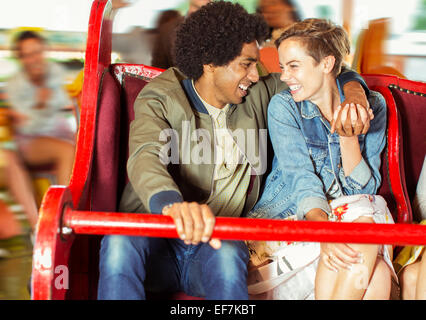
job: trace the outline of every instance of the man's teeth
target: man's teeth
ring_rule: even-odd
[[[239,88],[245,91],[248,89],[248,86],[245,86],[241,84],[240,83]]]
[[[300,87],[301,89],[301,85],[290,85],[289,87],[291,91],[294,91],[299,89]]]

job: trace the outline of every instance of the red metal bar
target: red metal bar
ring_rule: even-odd
[[[217,217],[213,237],[231,240],[270,240],[293,241],[353,243],[368,243],[402,245],[426,244],[426,226],[406,224],[384,224],[350,223],[295,221],[260,219]],[[172,238],[176,238],[177,234],[172,218],[162,215],[81,211],[69,209],[64,215],[64,225],[72,229],[75,234],[112,234]]]

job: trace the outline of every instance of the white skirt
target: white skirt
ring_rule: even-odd
[[[270,299],[297,300],[314,299],[314,290],[315,280],[320,254],[320,243],[304,242],[262,241],[246,241],[250,254],[250,259],[248,277],[248,291],[251,299]],[[352,222],[362,216],[372,217],[375,223],[395,223],[384,199],[380,196],[374,195],[353,195],[340,197],[330,202],[332,213],[328,221]],[[380,245],[379,254],[389,266],[393,274],[393,280],[397,282],[396,274],[394,270],[391,257],[392,245]],[[287,219],[296,220],[296,216],[292,216]]]

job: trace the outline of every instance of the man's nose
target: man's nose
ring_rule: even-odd
[[[253,83],[254,83],[258,82],[259,78],[259,72],[258,74],[257,64],[253,64],[253,65],[250,69],[250,71],[248,75],[249,80]]]

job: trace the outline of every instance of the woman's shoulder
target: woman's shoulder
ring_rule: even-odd
[[[369,96],[368,99],[370,106],[374,111],[379,111],[385,109],[386,109],[386,102],[382,94],[376,91],[370,90]]]
[[[273,96],[270,102],[270,106],[275,105],[279,105],[296,106],[296,104],[291,94],[288,90],[283,90]]]
[[[268,113],[278,117],[280,118],[285,116],[285,114],[293,113],[297,113],[298,111],[297,105],[295,101],[293,99],[291,93],[287,90],[283,90],[273,96],[269,104]]]

